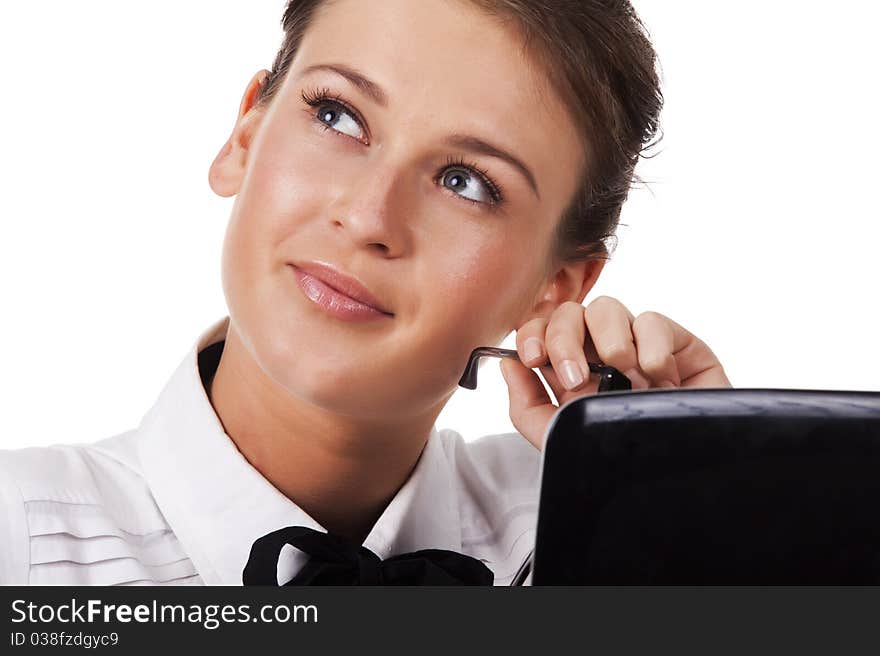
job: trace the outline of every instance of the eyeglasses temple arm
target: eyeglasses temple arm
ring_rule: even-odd
[[[477,388],[477,377],[479,358],[486,356],[520,359],[516,350],[493,347],[476,347],[471,354],[464,372],[459,381],[460,386],[472,390]],[[631,380],[614,368],[600,363],[588,362],[590,371],[601,376],[597,392],[632,390]]]

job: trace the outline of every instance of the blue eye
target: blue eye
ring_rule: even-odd
[[[469,164],[457,159],[449,159],[447,163],[447,172],[441,176],[441,183],[445,186],[448,181],[451,186],[445,187],[456,192],[461,191],[467,192],[470,188],[470,194],[476,193],[476,197],[467,195],[461,195],[464,199],[481,204],[496,205],[500,203],[502,199],[500,191],[487,175],[478,169],[475,164]],[[471,181],[477,184],[474,187],[470,186]]]
[[[471,203],[484,206],[493,211],[503,202],[503,195],[499,186],[491,180],[487,172],[472,162],[466,162],[461,159],[449,157],[442,173],[437,179],[445,189],[449,189],[455,196]],[[338,96],[332,97],[328,89],[314,90],[309,95],[305,91],[301,94],[305,103],[314,109],[318,109],[314,117],[325,129],[331,129],[363,143],[366,138],[359,114]],[[446,186],[447,180],[453,186]],[[460,190],[470,195],[460,194]]]
[[[361,141],[367,139],[358,119],[352,111],[339,101],[326,97],[313,100],[305,99],[308,104],[318,109],[315,119],[323,125],[336,131]]]
[[[337,125],[330,125],[339,119],[340,115],[345,115],[351,117],[351,114],[343,108],[342,109],[324,108],[319,116],[319,120],[339,131],[354,137],[355,138],[360,138],[357,133],[353,134],[345,130],[351,129],[356,133],[360,128],[359,124],[352,118],[340,121]]]

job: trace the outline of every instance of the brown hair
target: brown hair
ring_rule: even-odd
[[[644,182],[633,171],[643,151],[659,142],[649,143],[658,130],[663,97],[655,67],[658,61],[644,26],[628,0],[466,0],[500,21],[513,21],[523,39],[522,48],[541,67],[577,125],[587,163],[578,189],[558,222],[546,267],[588,259],[609,259],[606,240],[614,239],[622,206],[633,183]],[[286,76],[304,34],[318,8],[331,0],[289,0],[282,21],[284,40],[257,98],[257,106],[269,104]]]

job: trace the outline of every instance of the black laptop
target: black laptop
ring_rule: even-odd
[[[818,584],[880,584],[880,392],[771,389],[654,389],[634,392],[612,392],[575,399],[559,409],[549,429],[544,454],[536,541],[532,563],[532,585]]]

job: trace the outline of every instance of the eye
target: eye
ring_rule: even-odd
[[[478,167],[475,163],[468,163],[460,159],[449,158],[447,162],[447,166],[440,178],[441,185],[455,193],[460,197],[470,202],[489,206],[495,208],[504,200],[501,190],[497,184],[493,182],[486,172]]]
[[[448,189],[455,197],[491,211],[498,209],[504,200],[503,190],[494,182],[487,172],[474,163],[450,157],[440,176],[435,179],[435,183],[439,182],[444,189]],[[366,144],[367,139],[360,114],[338,96],[331,96],[330,91],[325,88],[301,92],[304,103],[317,110],[312,117],[325,129],[331,129]]]
[[[317,110],[314,117],[321,125],[361,141],[367,139],[363,129],[361,121],[354,110],[349,107],[337,97],[331,98],[327,89],[316,91],[309,95],[303,92],[302,97],[307,104]]]

